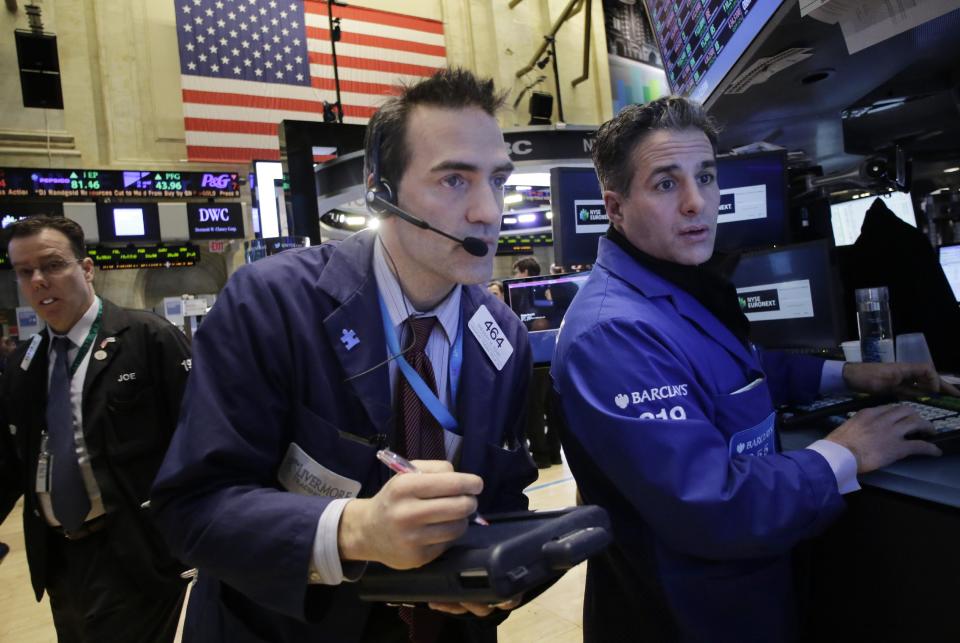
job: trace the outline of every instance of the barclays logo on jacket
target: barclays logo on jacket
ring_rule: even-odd
[[[688,384],[680,384],[678,385],[665,385],[644,390],[617,394],[614,399],[615,404],[621,409],[625,409],[630,403],[637,404],[660,400],[665,400],[676,397],[685,397],[688,393]]]

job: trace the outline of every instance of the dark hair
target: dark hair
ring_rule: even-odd
[[[45,229],[52,229],[62,233],[66,236],[76,259],[82,260],[88,256],[85,245],[85,239],[83,229],[78,223],[71,219],[59,216],[40,215],[25,218],[10,225],[4,232],[2,245],[6,252],[11,239],[30,237],[38,234]]]
[[[406,131],[410,112],[416,107],[422,105],[450,109],[477,107],[493,117],[503,104],[506,94],[496,92],[492,79],[480,79],[470,71],[458,68],[445,68],[426,79],[402,88],[400,94],[386,101],[368,122],[365,138],[365,177],[373,170],[371,166],[373,157],[379,158],[380,178],[392,182],[395,190],[406,169],[410,155],[406,139]]]
[[[625,196],[629,195],[632,180],[635,170],[633,166],[633,153],[637,146],[653,132],[664,129],[675,130],[698,129],[706,135],[716,154],[718,139],[718,128],[700,104],[679,96],[668,96],[643,104],[628,105],[613,118],[602,125],[598,130],[592,151],[592,156],[598,177],[603,190],[615,191]]]
[[[513,272],[524,272],[529,276],[539,276],[541,273],[541,267],[538,261],[533,256],[526,256],[514,262],[513,267]]]

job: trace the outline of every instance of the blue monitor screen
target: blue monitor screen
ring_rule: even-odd
[[[590,272],[579,272],[504,280],[504,297],[506,302],[517,315],[527,328],[534,364],[545,364],[551,361],[557,335],[564,316],[572,300],[589,276]]]
[[[712,101],[718,93],[717,89],[782,6],[786,9],[793,5],[779,0],[646,0],[646,5],[659,45],[668,79],[673,93],[687,96],[700,102]]]
[[[592,264],[596,261],[598,240],[604,235],[609,225],[596,172],[592,167],[557,167],[550,170],[552,219],[555,259],[557,264],[568,266],[580,264]]]
[[[785,152],[778,151],[743,155],[722,156],[717,159],[718,182],[721,198],[719,209],[715,251],[727,253],[786,243],[788,234],[788,197]]]
[[[753,342],[764,348],[796,348],[835,349],[841,340],[841,314],[834,286],[834,271],[831,263],[829,241],[819,240],[811,242],[744,254],[731,277],[738,294],[741,307],[751,323],[750,337]]]

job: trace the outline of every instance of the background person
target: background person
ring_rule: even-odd
[[[122,309],[98,297],[93,289],[94,261],[86,255],[82,228],[69,218],[37,216],[14,223],[6,230],[8,254],[22,294],[48,327],[12,354],[0,388],[0,413],[5,430],[0,433],[0,517],[5,518],[22,494],[24,534],[32,584],[38,601],[48,593],[54,622],[60,642],[172,642],[186,583],[178,576],[184,567],[171,557],[143,504],[173,431],[190,365],[190,351],[183,333],[154,313]]]

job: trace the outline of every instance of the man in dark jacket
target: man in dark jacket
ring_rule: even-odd
[[[183,567],[170,557],[143,504],[173,432],[191,357],[184,335],[153,313],[125,310],[97,297],[93,288],[93,261],[85,253],[83,231],[76,222],[60,217],[36,217],[13,224],[9,230],[8,253],[23,295],[48,327],[13,352],[3,378],[0,405],[4,429],[0,435],[0,520],[7,516],[20,496],[24,496],[24,534],[32,583],[38,601],[47,591],[60,643],[113,641],[160,642],[173,640],[185,585],[179,576]]]
[[[470,514],[526,509],[523,489],[537,474],[521,442],[531,359],[525,331],[517,318],[483,286],[490,278],[503,204],[503,187],[512,168],[494,113],[500,102],[491,84],[461,70],[444,70],[388,101],[368,124],[367,156],[372,207],[389,212],[376,233],[366,230],[344,240],[285,252],[243,268],[232,277],[195,337],[196,365],[187,390],[181,424],[155,484],[153,502],[161,527],[177,553],[200,570],[188,605],[184,641],[205,643],[403,641],[491,641],[504,612],[479,603],[434,604],[411,610],[360,601],[356,583],[368,560],[401,569],[416,568],[436,558],[466,530]],[[422,473],[393,475],[377,461],[377,450],[388,446],[416,462]],[[412,215],[467,242],[452,241],[406,221]]]

